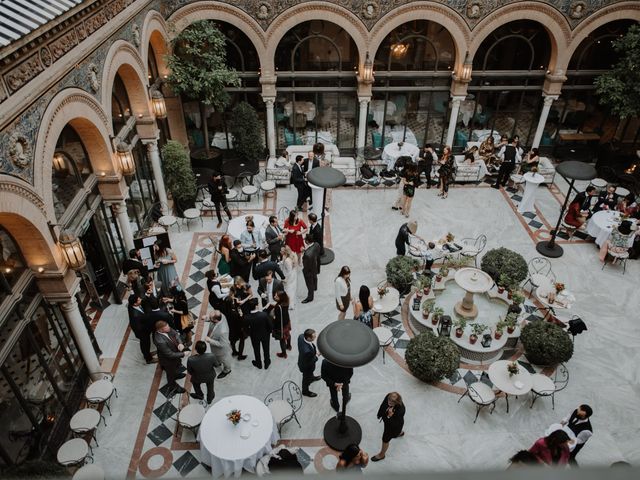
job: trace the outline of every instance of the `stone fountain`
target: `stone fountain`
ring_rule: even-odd
[[[462,268],[456,272],[454,277],[456,284],[466,291],[465,295],[461,301],[455,304],[454,310],[459,316],[469,319],[475,319],[478,315],[478,309],[474,302],[474,293],[485,293],[490,290],[494,283],[492,278],[487,274],[481,270],[474,268]]]

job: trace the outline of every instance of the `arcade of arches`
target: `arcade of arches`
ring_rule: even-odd
[[[70,437],[69,420],[84,403],[84,392],[89,384],[109,371],[120,390],[137,388],[139,377],[119,374],[123,368],[143,369],[143,363],[132,361],[138,347],[126,320],[128,281],[121,268],[131,249],[149,248],[149,237],[168,241],[179,255],[178,270],[192,313],[206,312],[203,273],[217,255],[212,245],[227,229],[202,202],[211,168],[193,163],[198,185],[197,208],[203,208],[202,222],[185,220],[164,185],[162,147],[172,139],[193,151],[203,148],[206,137],[225,160],[233,159],[232,109],[243,101],[255,108],[263,128],[256,133],[265,148],[255,178],[268,179],[267,167],[287,149],[301,153],[320,142],[359,167],[368,152],[382,153],[390,144],[433,145],[438,153],[448,144],[456,155],[489,137],[518,137],[522,147],[536,148],[553,162],[579,160],[593,163],[623,185],[640,185],[640,127],[638,118],[618,119],[599,103],[593,81],[619,58],[610,44],[640,20],[638,2],[560,2],[509,2],[493,10],[479,1],[461,2],[463,11],[443,1],[405,2],[290,2],[284,11],[270,2],[113,0],[56,2],[77,5],[77,15],[56,17],[35,28],[22,7],[15,7],[8,21],[0,11],[0,328],[0,421],[7,426],[0,435],[0,471],[36,459],[55,459],[56,450]],[[175,400],[162,397],[159,369],[146,371],[141,386],[154,393],[147,398],[130,398],[130,408],[140,417],[122,446],[120,465],[107,470],[110,478],[203,473],[192,436],[170,438]],[[213,22],[226,38],[226,62],[241,78],[223,112],[175,94],[166,81],[172,37],[199,20]],[[512,195],[504,193],[509,211],[532,239],[544,240],[551,230],[567,185],[557,176],[545,190],[557,211],[540,208],[532,218],[518,214]],[[231,205],[233,214],[278,215],[295,203],[295,189],[277,188],[275,196],[264,194]],[[312,446],[307,464],[314,472],[332,468],[318,431],[298,444]],[[77,266],[70,256],[69,238],[84,260]],[[344,192],[354,196],[355,171],[348,188],[336,190],[334,201]],[[488,192],[480,180],[464,192]],[[406,366],[403,355],[395,352],[389,363]],[[232,188],[241,189],[243,179],[227,178]],[[333,231],[338,232],[340,206],[336,204]],[[369,229],[379,218],[364,215]],[[94,7],[101,9],[97,19],[88,18]],[[336,243],[328,227],[325,241]],[[410,337],[398,332],[399,345]],[[102,467],[116,457],[106,454]],[[357,3],[357,12],[343,6]]]

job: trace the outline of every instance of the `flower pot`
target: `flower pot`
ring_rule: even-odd
[[[425,287],[423,290],[424,295],[427,296],[429,295],[431,288],[432,287]]]
[[[455,332],[456,338],[461,338],[463,334],[464,331],[460,328],[456,328]]]
[[[475,344],[478,338],[475,334],[471,334],[469,338],[469,343],[471,344]]]
[[[511,334],[515,331],[515,327],[507,327],[507,333],[510,334]]]
[[[513,292],[509,291],[507,297],[510,301],[512,298],[512,293]]]
[[[498,340],[502,337],[503,333],[498,331],[494,332],[494,337],[497,341]]]
[[[437,274],[436,277],[436,282],[441,282],[443,277],[442,276],[442,275]]]
[[[498,294],[503,294],[505,290],[505,288],[500,286],[498,286]]]
[[[421,299],[423,295],[423,293],[422,292],[418,290],[416,293],[416,297],[419,299]]]
[[[431,321],[432,325],[437,325],[440,319],[440,317],[435,315],[431,317]]]
[[[428,313],[423,312],[422,315],[423,319],[427,320],[429,318],[430,312],[426,312]]]

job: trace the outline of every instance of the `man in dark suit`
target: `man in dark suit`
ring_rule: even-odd
[[[324,241],[323,230],[322,226],[318,223],[318,219],[316,213],[311,213],[308,215],[309,223],[309,235],[311,235],[315,242],[319,244],[321,248],[320,256],[324,255]]]
[[[308,291],[307,296],[301,303],[308,303],[313,301],[314,293],[317,289],[317,277],[320,271],[320,256],[321,248],[319,244],[315,242],[311,236],[307,234],[305,238],[305,248],[302,260],[303,266],[303,274]]]
[[[191,397],[201,401],[204,397],[201,387],[202,383],[206,384],[207,392],[207,404],[210,404],[215,396],[214,387],[214,381],[216,377],[216,373],[214,367],[220,366],[220,363],[213,353],[208,353],[205,341],[197,341],[195,344],[196,355],[192,355],[187,361],[187,371],[191,376],[191,382],[193,385],[195,393],[190,394]]]
[[[298,352],[299,350],[298,365],[299,369],[302,374],[302,394],[309,397],[316,397],[317,394],[309,390],[310,384],[315,381],[320,380],[321,376],[315,376],[314,372],[318,356],[315,344],[313,343],[316,337],[316,332],[312,329],[306,329],[303,334],[298,335]]]
[[[303,205],[307,199],[308,195],[307,189],[309,188],[306,182],[305,173],[303,165],[303,155],[298,155],[295,160],[295,164],[292,166],[291,175],[291,182],[297,190],[297,197],[296,206],[298,210],[301,210]]]
[[[308,153],[308,157],[304,159],[303,163],[303,167],[305,174],[307,173],[314,168],[318,168],[320,165],[319,159],[315,157],[315,152],[313,151],[309,151]]]
[[[282,279],[286,278],[280,267],[276,262],[269,259],[269,253],[265,250],[260,250],[258,253],[258,263],[254,264],[253,269],[253,278],[256,280],[260,280],[270,271],[273,273],[277,273],[281,280]]]
[[[275,278],[273,273],[270,269],[264,277],[259,280],[258,292],[262,299],[262,304],[264,308],[271,303],[275,303],[274,298],[275,293],[279,291],[284,291],[284,287],[282,281]]]
[[[603,192],[599,195],[595,206],[593,210],[595,212],[602,210],[615,210],[618,203],[618,196],[615,192],[617,187],[613,185],[608,185],[605,192]]]
[[[595,186],[588,186],[584,192],[581,192],[576,195],[571,203],[578,203],[580,207],[580,211],[589,212],[588,217],[592,216],[591,207],[591,199],[597,195],[597,190]]]
[[[153,337],[153,341],[156,346],[158,354],[159,364],[165,371],[167,379],[167,384],[174,393],[184,393],[186,390],[178,385],[175,381],[185,377],[185,373],[179,373],[180,367],[182,367],[182,358],[186,356],[185,348],[178,333],[170,327],[166,321],[161,320],[155,323],[155,331]]]
[[[207,186],[209,192],[211,196],[211,201],[214,203],[218,220],[217,229],[222,225],[221,208],[222,207],[230,220],[233,218],[227,204],[226,196],[229,192],[227,187],[220,173],[214,172],[211,177],[211,179]]]
[[[503,145],[498,151],[497,156],[503,160],[500,166],[496,180],[492,187],[498,189],[502,186],[505,187],[515,167],[515,165],[521,161],[521,155],[520,151],[517,147],[515,138],[511,138],[508,144]]]
[[[141,305],[142,301],[140,297],[136,294],[132,294],[128,300],[128,310],[129,324],[135,336],[139,339],[141,352],[147,364],[157,363],[158,361],[150,351],[151,337],[154,328],[154,324],[148,315],[144,311]]]
[[[338,391],[342,391],[343,408],[350,399],[349,386],[350,380],[353,374],[353,368],[347,368],[338,366],[325,359],[323,359],[321,366],[321,377],[326,383],[329,389],[331,398],[330,402],[331,406],[336,412],[340,412],[340,405],[338,401]]]
[[[252,363],[256,368],[261,369],[263,365],[261,357],[261,348],[262,346],[264,361],[264,368],[268,369],[271,363],[270,356],[270,336],[272,332],[272,324],[268,314],[263,311],[259,310],[258,303],[258,299],[251,299],[246,303],[251,310],[245,317],[246,324],[248,326],[255,359]]]
[[[426,181],[427,188],[431,188],[431,176],[433,161],[434,161],[435,153],[431,144],[427,143],[420,152],[419,156],[418,165],[418,174],[425,173]]]
[[[278,261],[281,255],[281,250],[284,244],[284,235],[282,230],[278,224],[278,220],[276,216],[269,216],[269,224],[265,230],[265,237],[271,257],[271,261],[275,262]]]
[[[230,252],[230,275],[234,277],[238,276],[242,277],[244,281],[248,283],[250,279],[251,266],[256,254],[246,255],[244,251],[240,240],[234,240],[233,247]]]
[[[148,270],[140,260],[140,255],[139,250],[133,249],[129,251],[129,258],[125,259],[122,265],[122,272],[125,274],[129,273],[132,270],[138,270],[140,274],[143,278],[146,278],[148,274]]]

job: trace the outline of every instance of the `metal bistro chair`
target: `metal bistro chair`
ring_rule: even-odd
[[[240,180],[240,184],[241,192],[246,198],[242,201],[251,202],[252,195],[259,195],[259,188],[253,184],[254,180],[255,173],[250,172],[246,171],[248,172],[243,172],[238,175],[238,179]]]
[[[113,383],[111,374],[105,373],[102,379],[95,381],[89,385],[85,393],[86,404],[99,406],[101,405],[105,405],[111,417],[110,403],[111,399],[114,394],[118,398],[117,390]]]
[[[528,276],[523,285],[523,287],[529,282],[531,286],[530,294],[536,288],[546,283],[551,284],[555,283],[555,276],[551,269],[551,263],[547,258],[541,257],[535,257],[528,263]]]
[[[477,258],[481,252],[485,249],[487,241],[486,235],[482,234],[475,238],[465,238],[460,241],[462,247],[463,247],[459,254],[463,257],[470,258],[474,258],[474,264],[477,268]]]
[[[383,364],[385,364],[385,356],[386,358],[385,350],[387,346],[394,345],[394,336],[391,330],[383,326],[381,326],[373,329],[374,334],[378,337],[379,345],[382,351]]]
[[[607,263],[607,258],[611,257],[612,261],[611,260],[611,265],[617,264],[617,262],[622,264],[623,268],[623,276],[626,271],[626,264],[629,257],[629,253],[628,249],[624,251],[617,251],[613,250],[609,247],[602,266],[603,271]]]
[[[178,411],[175,417],[172,417],[181,428],[191,431],[195,438],[197,439],[197,433],[206,412],[205,408],[201,402],[195,403],[189,403],[181,407],[179,406],[182,395],[175,395],[178,399]],[[178,430],[176,430],[176,437],[178,434]]]
[[[532,398],[530,409],[532,407],[538,397],[551,397],[552,401],[552,409],[555,410],[555,393],[562,390],[567,387],[569,380],[569,372],[565,364],[561,363],[556,369],[553,379],[543,374],[532,374],[532,388],[531,392]]]
[[[468,396],[476,405],[476,413],[473,424],[475,424],[479,415],[481,409],[482,409],[491,405],[490,414],[492,414],[496,403],[497,397],[491,388],[483,382],[478,381],[468,385],[466,390],[460,398],[459,397],[458,404],[462,399],[463,397]]]
[[[76,412],[71,419],[69,425],[72,432],[77,435],[83,435],[89,433],[91,434],[91,438],[95,441],[97,447],[99,445],[96,436],[96,431],[101,419],[106,427],[106,421],[103,415],[98,410],[91,408],[85,408]],[[88,446],[91,448],[90,441]]]
[[[283,206],[278,210],[277,215],[278,223],[279,225],[283,225],[286,219],[287,220],[288,219],[290,211],[288,207],[284,206]]]
[[[302,405],[302,394],[299,386],[293,381],[288,380],[283,383],[282,387],[266,396],[264,403],[269,409],[275,421],[280,433],[284,424],[294,419],[301,429],[301,426],[296,414],[300,409]]]
[[[57,452],[57,460],[60,465],[67,467],[82,466],[89,457],[93,463],[93,459],[89,453],[89,445],[83,438],[73,438],[68,440],[61,445]]]

